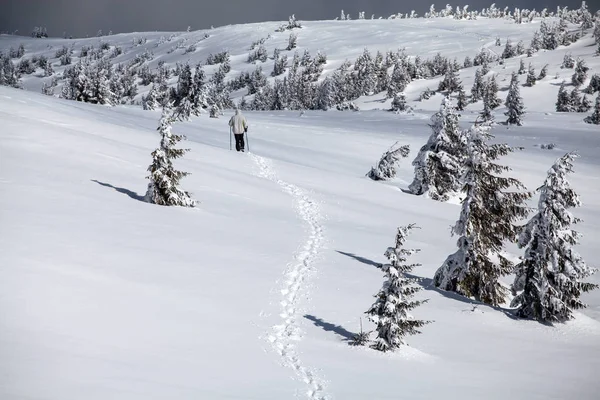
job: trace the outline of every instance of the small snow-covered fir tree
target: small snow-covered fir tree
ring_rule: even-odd
[[[462,85],[460,85],[458,89],[457,102],[457,110],[460,111],[464,111],[468,104],[468,101],[467,96]]]
[[[501,99],[498,96],[498,85],[494,74],[491,78],[489,78],[485,86],[485,96],[487,96],[490,108],[493,110],[500,106],[502,103]]]
[[[574,86],[578,86],[582,85],[587,78],[587,73],[589,70],[589,66],[588,68],[586,64],[584,59],[578,59],[575,66],[575,71],[572,77],[572,83]]]
[[[523,100],[520,95],[519,82],[517,73],[513,72],[510,85],[509,90],[505,104],[507,110],[504,114],[508,117],[507,124],[522,126],[522,118],[525,113],[524,108]]]
[[[457,252],[449,256],[435,274],[433,280],[434,285],[444,290],[456,292],[494,306],[504,303],[508,290],[500,283],[499,278],[509,274],[513,268],[512,262],[502,255],[503,244],[505,240],[513,241],[516,237],[518,228],[514,222],[527,216],[528,212],[525,202],[531,197],[531,193],[511,190],[521,190],[526,188],[518,179],[500,176],[510,168],[494,163],[498,158],[508,154],[516,149],[505,144],[488,144],[492,137],[489,124],[477,124],[464,133],[467,144],[467,156],[462,177],[463,189],[462,210],[459,218],[452,230],[452,235],[458,235]]]
[[[170,107],[164,107],[159,126],[157,129],[161,135],[161,140],[160,147],[152,152],[153,162],[148,168],[150,175],[146,178],[150,180],[145,197],[146,201],[155,204],[167,206],[178,206],[193,207],[197,204],[196,200],[192,199],[189,193],[180,189],[179,184],[180,180],[189,174],[189,173],[176,170],[173,165],[173,160],[182,157],[189,149],[176,149],[175,146],[183,137],[182,135],[173,134],[171,130],[173,122],[176,120]]]
[[[529,64],[527,78],[526,76],[526,81],[525,86],[531,87],[535,85],[537,79],[536,77],[535,70],[531,64]]]
[[[548,69],[548,64],[545,64],[541,70],[539,75],[537,79],[539,82],[539,80],[543,80],[547,75]]]
[[[557,98],[556,107],[556,112],[568,112],[572,111],[571,98],[565,87],[564,81],[560,86]]]
[[[396,169],[397,165],[402,158],[408,157],[410,150],[409,145],[397,147],[397,142],[392,146],[383,154],[376,167],[372,167],[367,176],[374,180],[386,180],[394,178],[396,175]]]
[[[487,123],[491,123],[494,121],[494,117],[492,113],[492,109],[490,105],[490,102],[489,97],[486,92],[486,94],[483,98],[483,108],[479,115],[479,117],[482,121]]]
[[[525,67],[525,65],[523,59],[521,59],[520,62],[518,72],[518,74],[524,74],[526,70]]]
[[[483,77],[482,73],[480,69],[476,69],[475,76],[473,85],[471,89],[471,102],[474,103],[482,99],[483,98],[484,90],[485,85],[483,81]]]
[[[403,92],[411,79],[410,75],[406,67],[403,62],[397,61],[394,66],[387,90],[387,97],[392,98],[398,93]]]
[[[406,264],[407,258],[420,250],[417,249],[407,249],[403,248],[406,239],[415,225],[411,224],[407,226],[398,228],[395,246],[388,248],[385,255],[391,263],[382,266],[386,279],[382,288],[376,296],[377,300],[366,313],[371,321],[375,323],[377,336],[371,347],[380,351],[392,351],[405,344],[403,339],[407,336],[421,333],[418,329],[431,321],[414,319],[409,312],[428,300],[413,300],[413,296],[423,288],[416,286],[416,279],[408,278],[405,274],[410,273],[412,269],[421,264]]]
[[[501,56],[501,58],[506,59],[510,58],[515,57],[516,53],[515,49],[512,45],[510,39],[507,39],[505,47],[503,52]]]
[[[579,197],[567,181],[567,174],[573,172],[573,163],[576,153],[568,153],[557,160],[549,171],[544,184],[538,189],[540,193],[537,212],[523,229],[519,239],[519,247],[525,247],[525,255],[522,262],[517,266],[515,280],[512,287],[513,293],[521,292],[511,302],[511,307],[519,307],[516,314],[522,317],[535,319],[542,322],[563,322],[573,318],[573,311],[587,306],[580,299],[581,294],[597,288],[598,285],[581,282],[596,271],[588,267],[582,258],[573,249],[580,239],[580,234],[569,227],[581,221],[572,215],[568,209],[581,206]]]
[[[588,95],[583,95],[581,102],[578,107],[577,112],[583,113],[587,112],[592,108],[592,104],[587,96]]]
[[[449,65],[443,79],[440,83],[438,87],[438,91],[441,92],[446,91],[449,96],[451,94],[457,90],[461,83],[458,76],[458,68],[452,64]]]
[[[396,112],[397,113],[405,111],[407,111],[408,108],[406,100],[406,96],[402,93],[401,93],[394,95],[393,98],[390,111]]]
[[[142,97],[142,105],[144,110],[155,110],[155,109],[160,107],[160,100],[159,102],[160,95],[158,90],[156,86],[153,84],[150,90],[146,96]]]
[[[561,65],[561,68],[566,68],[571,69],[575,67],[575,60],[571,54],[572,53],[566,53],[563,58],[563,61]]]
[[[600,125],[600,93],[596,98],[594,109],[594,112],[589,116],[584,119],[584,122],[591,124],[593,124]]]
[[[432,116],[430,127],[432,131],[427,143],[421,148],[417,156],[412,163],[415,168],[415,175],[413,181],[408,188],[412,194],[419,195],[427,194],[427,196],[435,200],[442,201],[448,200],[450,196],[460,189],[459,178],[461,173],[462,151],[462,146],[460,142],[460,133],[458,123],[458,115],[449,97],[445,97],[441,106],[440,111]]]

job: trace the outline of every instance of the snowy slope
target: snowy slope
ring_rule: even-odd
[[[537,18],[531,23],[516,24],[511,20],[481,18],[474,20],[455,20],[451,18],[331,21],[302,21],[303,28],[291,31],[275,32],[282,22],[271,22],[226,26],[207,30],[188,32],[145,32],[80,39],[35,39],[27,37],[0,35],[0,51],[24,45],[26,52],[24,58],[43,55],[50,59],[57,74],[64,69],[55,55],[56,51],[64,46],[74,48],[73,63],[77,62],[81,48],[85,46],[99,48],[101,43],[108,43],[113,51],[116,45],[123,50],[123,54],[111,60],[114,64],[125,63],[146,52],[152,53],[154,58],[146,64],[153,70],[162,61],[173,68],[177,62],[194,64],[205,61],[209,55],[228,50],[231,55],[231,69],[225,80],[235,79],[242,71],[252,72],[259,64],[268,77],[273,68],[273,51],[277,48],[291,58],[296,50],[301,56],[306,49],[313,57],[319,50],[328,56],[322,78],[328,75],[347,60],[354,62],[366,47],[371,53],[393,51],[404,48],[410,57],[433,58],[438,52],[451,59],[456,58],[461,65],[466,56],[472,58],[483,48],[500,55],[507,38],[515,45],[521,40],[528,47],[534,32],[539,29],[541,19]],[[519,59],[524,58],[526,65],[532,63],[538,74],[543,65],[548,64],[548,76],[533,88],[523,88],[522,93],[527,107],[536,111],[553,111],[558,87],[563,79],[569,81],[573,70],[562,70],[560,66],[565,53],[584,58],[590,68],[589,76],[600,71],[600,58],[594,56],[593,38],[589,35],[569,47],[562,46],[553,51],[542,51],[529,58],[524,55],[507,61],[504,65],[492,65],[492,73],[499,74],[497,80],[501,90],[507,89],[511,72],[519,68]],[[427,101],[417,102],[419,94],[427,88],[436,89],[440,78],[414,81],[406,89],[408,102],[422,109],[437,110],[440,102],[439,95]],[[264,63],[251,64],[247,62],[252,43],[269,37],[264,43],[270,58]],[[389,108],[389,103],[383,103],[383,95],[364,96],[357,102],[362,109]],[[23,76],[23,88],[39,92],[44,82],[49,83],[51,79],[34,75]],[[476,67],[462,69],[460,75],[466,90],[470,90]],[[285,50],[291,32],[297,35],[297,48],[291,51]],[[233,93],[234,100],[239,100],[246,93],[245,89]],[[140,86],[138,102],[151,86]],[[218,66],[204,66],[209,77]],[[186,53],[185,49],[191,45],[197,46],[194,52]],[[498,36],[502,42],[502,48],[494,45]],[[147,40],[145,44],[135,45],[136,41],[143,38]],[[480,102],[470,107],[481,109]],[[176,77],[171,80],[172,85],[176,82]]]
[[[158,144],[157,126],[159,114],[132,106],[110,108],[74,102],[2,87],[0,93],[0,360],[0,399],[285,399],[289,398],[374,399],[507,399],[596,399],[600,364],[600,295],[596,292],[584,297],[590,306],[569,323],[553,327],[511,319],[506,313],[428,287],[428,280],[456,245],[448,230],[458,216],[459,205],[436,202],[403,193],[412,176],[410,162],[429,134],[427,111],[404,116],[376,111],[355,112],[249,113],[251,154],[230,153],[226,119],[199,118],[174,126],[174,131],[187,135],[190,152],[176,164],[192,174],[182,184],[201,202],[196,209],[166,208],[142,202],[150,153]],[[581,115],[548,115],[530,112],[525,128],[495,127],[497,139],[524,146],[525,150],[504,159],[531,190],[539,185],[552,162],[566,151],[580,151],[572,183],[582,196],[583,207],[575,211],[585,221],[577,228],[585,235],[579,251],[592,265],[600,255],[600,138],[597,127],[581,123]],[[383,251],[393,243],[396,226],[415,222],[419,226],[407,244],[423,250],[412,258],[423,265],[413,270],[427,288],[418,297],[431,299],[413,314],[434,321],[395,355],[347,346],[345,339],[358,330],[359,320],[381,286]],[[384,185],[363,177],[383,151],[396,140],[411,145],[411,155],[400,167],[398,179]],[[538,144],[556,142],[556,150],[541,150]],[[461,122],[467,126],[475,115],[465,112]]]

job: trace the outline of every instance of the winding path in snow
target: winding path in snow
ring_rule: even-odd
[[[284,365],[292,369],[309,387],[306,393],[307,397],[312,400],[327,400],[322,379],[309,369],[303,365],[296,351],[296,344],[301,338],[301,333],[297,321],[297,309],[300,293],[303,289],[303,285],[313,269],[313,263],[323,244],[323,228],[320,222],[321,216],[318,205],[297,186],[286,182],[278,178],[270,161],[254,154],[249,154],[259,167],[259,176],[276,183],[296,200],[296,210],[299,218],[309,225],[309,235],[301,250],[294,256],[294,261],[289,264],[284,274],[284,286],[281,290],[282,299],[280,303],[281,307],[281,323],[273,326],[268,338],[276,352],[281,356]]]

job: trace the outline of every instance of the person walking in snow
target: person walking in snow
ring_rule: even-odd
[[[231,128],[235,137],[236,145],[236,150],[244,152],[245,145],[244,140],[244,133],[246,133],[248,129],[248,125],[246,119],[241,113],[239,109],[235,109],[235,114],[229,121],[229,125]]]

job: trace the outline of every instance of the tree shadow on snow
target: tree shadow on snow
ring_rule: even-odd
[[[92,179],[91,181],[103,186],[111,188],[118,192],[126,195],[135,200],[145,202],[144,196],[141,196],[137,194],[137,193],[130,190],[124,188],[116,187],[110,184],[98,181],[99,180]]]
[[[428,291],[434,291],[447,298],[461,302],[473,306],[472,312],[479,306],[483,306],[501,312],[511,319],[520,320],[522,319],[515,315],[515,310],[509,308],[505,308],[497,306],[492,306],[451,291],[446,291],[439,288],[435,287],[431,278],[428,278],[406,273],[405,275],[407,278],[414,279],[419,286]],[[337,251],[339,253],[352,258],[364,264],[376,267],[377,268],[381,268],[382,264],[374,261],[354,254]]]
[[[344,341],[349,341],[353,339],[355,335],[355,333],[348,331],[344,327],[323,321],[323,320],[311,315],[304,315],[305,318],[313,322],[315,326],[319,327],[328,332],[333,332],[340,336],[344,338]]]
[[[335,251],[338,253],[354,259],[364,264],[372,266],[379,268],[381,268],[382,264],[360,256],[358,256],[352,253],[343,252],[338,250]]]

